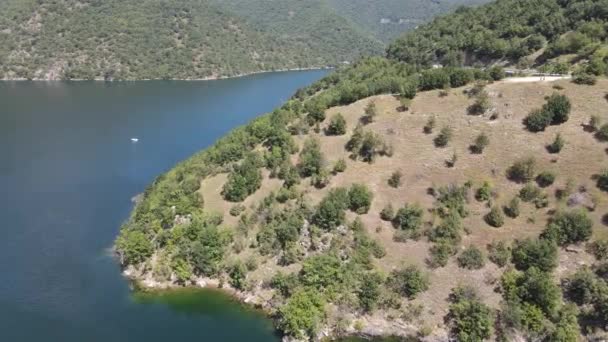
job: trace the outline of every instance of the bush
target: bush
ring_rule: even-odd
[[[416,231],[420,228],[422,224],[423,210],[417,205],[407,205],[407,204],[398,210],[395,216],[392,221],[394,227],[399,229],[411,231]]]
[[[328,230],[335,228],[343,223],[345,218],[345,210],[348,206],[349,200],[348,192],[342,188],[331,189],[327,196],[320,202],[314,215],[313,214],[312,222],[321,228]]]
[[[489,69],[489,71],[490,77],[495,81],[501,80],[502,79],[506,77],[506,74],[504,70],[505,69],[500,66],[494,66]]]
[[[606,124],[604,124],[601,126],[600,127],[596,133],[596,138],[601,141],[608,141],[608,123]]]
[[[344,276],[344,271],[341,266],[342,262],[338,257],[332,254],[319,254],[308,258],[304,261],[299,275],[301,283],[306,286],[312,287],[319,291],[330,291],[333,286],[342,283]]]
[[[489,182],[486,181],[476,192],[475,197],[478,201],[483,202],[488,201],[491,199],[492,195],[492,188]]]
[[[230,285],[236,289],[241,290],[245,289],[246,281],[246,275],[247,271],[245,267],[241,262],[237,262],[230,268],[229,273],[230,281]]]
[[[524,123],[527,129],[532,132],[539,132],[544,131],[546,127],[550,125],[553,119],[550,113],[542,109],[535,109],[524,119]]]
[[[477,96],[475,101],[472,105],[468,107],[468,113],[471,115],[482,115],[488,111],[490,109],[491,105],[488,93],[484,91],[481,91]]]
[[[333,116],[330,120],[330,121],[326,130],[326,134],[329,135],[342,135],[346,133],[346,121],[342,115],[342,114],[338,113]]]
[[[509,261],[511,257],[511,250],[509,246],[503,241],[493,242],[488,246],[489,257],[488,255],[489,260],[498,266],[502,267],[506,266]]]
[[[348,194],[349,198],[349,209],[358,214],[364,214],[368,212],[370,208],[373,197],[372,192],[365,185],[359,184],[353,184],[350,189]]]
[[[586,241],[591,237],[592,231],[593,223],[585,211],[581,210],[574,210],[567,212],[560,212],[555,215],[549,223],[542,235],[543,238],[551,239],[561,246]]]
[[[388,285],[396,292],[410,299],[415,298],[418,293],[426,291],[429,286],[429,280],[427,275],[425,274],[415,266],[411,266],[400,270],[394,270],[391,274],[388,280]]]
[[[549,145],[547,147],[548,152],[554,154],[560,153],[563,148],[565,145],[565,141],[560,133],[558,133],[555,138],[553,142]]]
[[[569,299],[579,305],[590,304],[593,300],[600,290],[600,280],[596,274],[586,267],[580,269],[573,275],[568,278],[564,281],[565,292],[568,298]]]
[[[377,116],[377,109],[375,101],[372,101],[368,103],[368,104],[365,108],[365,117],[367,122],[373,122],[375,117]]]
[[[392,221],[395,215],[394,210],[392,204],[389,203],[388,205],[384,207],[380,213],[380,216],[382,220],[387,221]]]
[[[471,245],[461,253],[457,260],[460,267],[465,268],[471,270],[475,270],[483,268],[485,264],[485,258],[482,252],[475,246]]]
[[[537,176],[536,181],[539,186],[544,188],[552,185],[555,181],[556,176],[554,172],[549,171],[545,171],[543,172],[542,172]]]
[[[534,201],[541,196],[542,192],[541,189],[532,183],[527,183],[520,191],[519,197],[525,202],[532,202]]]
[[[434,142],[435,146],[438,147],[442,148],[447,146],[452,138],[453,134],[453,130],[449,127],[443,127],[439,134],[435,137]]]
[[[489,144],[490,143],[489,138],[485,133],[480,133],[476,138],[474,144],[470,146],[470,149],[472,153],[478,154],[482,154],[484,150]]]
[[[509,204],[504,207],[503,210],[506,215],[511,218],[517,218],[520,214],[520,202],[519,198],[515,197],[509,202]]]
[[[560,302],[560,290],[554,282],[553,278],[549,275],[535,267],[528,268],[518,281],[518,297],[523,301],[538,306],[545,314],[550,316],[554,314]]]
[[[468,342],[483,341],[488,339],[492,336],[494,321],[494,316],[492,310],[475,297],[471,298],[461,297],[450,305],[448,316],[452,326],[452,333],[457,340],[463,342]]]
[[[597,178],[597,186],[600,190],[608,192],[608,169],[606,170],[604,170]]]
[[[401,181],[402,175],[401,171],[394,171],[388,181],[388,185],[394,188],[398,188],[401,184]]]
[[[484,219],[485,219],[486,223],[493,227],[498,228],[502,227],[504,224],[504,217],[502,212],[498,206],[494,206],[489,213],[485,215]]]
[[[325,304],[323,298],[317,291],[311,290],[303,290],[295,293],[278,311],[278,326],[286,335],[298,338],[303,338],[315,336],[318,329],[324,318],[325,312]]]
[[[552,271],[557,265],[557,247],[554,241],[543,239],[538,239],[534,240],[530,239],[516,241],[512,251],[512,260],[516,267],[521,270],[526,270],[532,267],[540,269],[541,271],[548,272]]]
[[[535,174],[536,170],[536,161],[533,157],[529,157],[516,161],[507,171],[507,175],[510,180],[521,183],[526,183],[534,179]]]
[[[583,85],[595,85],[597,82],[597,77],[591,74],[587,73],[577,73],[574,77],[572,81],[573,83]]]
[[[600,116],[598,115],[592,115],[590,118],[588,126],[594,131],[596,131],[600,128],[602,124],[601,125],[602,120]]]
[[[140,231],[122,228],[116,242],[116,248],[122,265],[137,265],[145,261],[153,254],[154,248],[151,242],[144,233]]]
[[[436,126],[436,120],[434,116],[433,116],[431,117],[430,117],[425,125],[423,130],[425,134],[431,134]],[[608,134],[607,135],[608,137]]]
[[[608,258],[608,240],[598,240],[588,244],[587,249],[589,253],[593,254],[596,259],[600,261],[602,261]]]
[[[228,177],[228,181],[224,184],[222,192],[223,197],[228,201],[235,202],[241,202],[260,188],[262,181],[262,176],[259,167],[259,160],[256,154],[249,154],[241,164],[234,167],[233,170]]]
[[[382,276],[377,273],[369,273],[364,275],[358,293],[359,303],[365,312],[370,312],[374,310],[380,298],[381,294],[381,286],[383,282]]]
[[[319,140],[312,138],[308,138],[305,142],[299,157],[299,162],[298,167],[301,177],[310,177],[314,175],[319,174],[323,167],[324,162],[324,158],[320,148]]]
[[[233,217],[239,216],[242,212],[246,210],[246,207],[241,204],[237,204],[237,205],[232,206],[229,212],[231,216],[235,216]]]
[[[346,161],[343,159],[339,159],[335,164],[333,169],[333,173],[335,174],[344,172],[346,170],[347,166]]]
[[[542,108],[549,113],[552,119],[551,124],[555,125],[564,123],[568,121],[571,108],[571,104],[569,99],[564,95],[554,92],[548,99],[546,104]]]
[[[444,267],[446,266],[448,262],[450,257],[455,254],[455,250],[453,245],[447,241],[440,241],[432,246],[430,249],[430,257],[427,262],[429,266],[433,268]]]

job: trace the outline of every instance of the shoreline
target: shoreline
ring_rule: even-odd
[[[164,79],[166,78],[150,79],[131,79],[107,80],[103,78],[87,79],[66,79],[68,80],[56,79],[34,78],[33,79],[19,78],[0,78],[0,82],[134,82],[157,81],[183,81],[187,82],[206,81],[236,79],[256,75],[283,72],[331,70],[338,68],[334,66],[325,66],[321,67],[295,68],[291,68],[272,70],[264,70],[238,74],[231,76],[210,76],[202,78],[172,78]]]

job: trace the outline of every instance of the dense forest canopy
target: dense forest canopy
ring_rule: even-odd
[[[452,8],[431,2],[427,6],[419,1],[402,1],[398,7],[392,0],[376,1],[372,4],[365,1],[348,4],[335,0],[295,1],[245,0],[140,0],[7,0],[0,2],[0,78],[79,79],[158,79],[167,78],[196,79],[221,76],[231,76],[259,71],[314,67],[335,66],[347,61],[351,62],[362,56],[382,54],[387,36],[377,24],[388,13],[400,12],[406,17],[414,16],[416,22]],[[413,27],[406,25],[380,25],[388,28],[394,34]],[[477,3],[478,0],[451,0],[446,3]],[[368,23],[364,18],[373,18]]]

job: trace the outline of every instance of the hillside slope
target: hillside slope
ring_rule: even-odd
[[[131,0],[87,1],[65,0],[41,3],[34,0],[10,0],[0,3],[0,78],[34,78],[53,79],[76,78],[148,79],[167,78],[184,78],[193,79],[218,76],[230,76],[264,70],[327,66],[354,59],[363,54],[379,53],[382,45],[366,37],[344,23],[340,17],[327,14],[316,25],[315,30],[323,34],[323,41],[319,42],[318,37],[305,33],[297,38],[289,34],[281,35],[263,30],[210,1],[165,1],[153,0],[135,1]],[[291,32],[297,32],[298,25],[290,27]]]
[[[342,68],[302,90],[280,108],[241,127],[162,176],[149,187],[120,232],[115,247],[126,275],[148,288],[183,286],[219,286],[250,303],[267,309],[284,335],[300,340],[314,340],[324,336],[361,335],[390,335],[427,341],[484,341],[599,341],[607,339],[608,314],[608,173],[606,159],[608,135],[606,59],[594,58],[605,42],[599,38],[589,39],[589,46],[598,48],[592,55],[558,52],[552,57],[563,61],[560,72],[575,71],[574,78],[504,79],[504,71],[500,66],[427,68],[447,46],[457,53],[477,53],[463,50],[460,38],[469,41],[471,30],[465,30],[451,42],[440,32],[459,28],[436,26],[440,23],[462,22],[465,9],[410,33],[392,46],[388,58],[372,57]],[[606,1],[572,1],[536,0],[534,9],[555,9],[580,34],[587,35],[585,27],[595,27],[595,37],[603,37],[608,17],[602,16]],[[506,17],[530,6],[526,1],[501,0],[479,11],[487,14],[500,7]],[[532,33],[538,21],[529,18],[517,28]],[[526,55],[532,59],[552,45],[544,45]],[[420,40],[420,45],[405,49],[404,42]],[[548,44],[560,42],[562,33]],[[499,58],[478,61],[495,63]],[[538,65],[553,65],[548,59]],[[497,33],[488,29],[488,38]]]

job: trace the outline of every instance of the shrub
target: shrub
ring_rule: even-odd
[[[491,199],[492,193],[492,188],[489,182],[486,181],[476,192],[475,197],[478,201],[483,202],[488,201]]]
[[[542,172],[537,176],[536,181],[539,186],[544,188],[545,187],[551,186],[555,181],[556,176],[554,172],[549,171],[546,171]]]
[[[242,212],[246,210],[246,207],[241,204],[237,204],[237,205],[232,206],[229,212],[231,216],[239,216]]]
[[[246,281],[246,275],[247,271],[245,267],[240,261],[232,265],[229,271],[230,285],[236,289],[241,290],[245,289]]]
[[[299,161],[298,168],[300,173],[302,177],[309,177],[315,175],[319,173],[323,167],[324,161],[323,155],[321,151],[319,141],[313,138],[308,138],[305,142],[299,157]]]
[[[433,245],[430,249],[430,257],[427,261],[428,265],[433,268],[444,267],[446,266],[448,262],[450,257],[455,254],[455,250],[453,245],[447,241],[440,241]]]
[[[394,171],[388,181],[388,185],[394,188],[398,188],[401,184],[401,181],[402,175],[401,171]]]
[[[495,242],[495,241],[488,245],[489,257],[488,255],[489,260],[496,264],[497,266],[501,267],[505,267],[511,257],[511,250],[509,246],[503,241]]]
[[[297,338],[302,338],[311,337],[315,335],[319,326],[323,320],[325,312],[325,304],[323,298],[317,291],[311,290],[304,290],[297,292],[289,298],[286,304],[279,308],[278,313],[278,326],[286,335],[293,336]]]
[[[602,121],[600,116],[598,115],[592,115],[590,118],[588,126],[593,130],[596,131],[601,127],[601,123]]]
[[[146,260],[152,255],[154,248],[151,242],[142,231],[123,228],[120,233],[116,241],[116,248],[122,265],[136,265],[141,263]]]
[[[521,270],[526,270],[532,267],[538,268],[542,271],[549,272],[557,266],[557,247],[554,241],[546,239],[538,239],[534,240],[530,239],[516,241],[512,250],[512,260],[516,267]]]
[[[433,116],[431,117],[430,117],[425,125],[423,130],[425,134],[431,134],[436,126],[436,120],[434,116]]]
[[[482,115],[488,111],[490,109],[491,105],[488,93],[485,91],[481,91],[477,96],[475,101],[472,105],[468,107],[468,113],[471,115]]]
[[[506,77],[506,74],[504,70],[505,69],[500,66],[494,66],[489,69],[489,71],[490,77],[495,81],[501,80],[502,79]]]
[[[377,304],[380,299],[381,293],[381,286],[383,282],[383,278],[377,273],[369,273],[364,275],[358,293],[359,303],[365,312],[369,312],[373,311]]]
[[[549,203],[548,195],[545,193],[540,193],[533,201],[534,204],[537,209],[545,208],[548,207]]]
[[[330,181],[330,174],[325,168],[321,168],[318,173],[312,175],[311,182],[312,185],[319,189],[321,189],[328,185]]]
[[[569,99],[564,95],[554,92],[548,99],[546,104],[542,108],[550,114],[552,119],[551,124],[560,124],[564,123],[568,121],[571,108],[571,104]]]
[[[313,287],[319,291],[327,291],[332,290],[329,288],[341,283],[344,277],[342,266],[341,268],[342,262],[338,257],[332,254],[320,254],[309,257],[304,261],[299,276],[303,285]]]
[[[531,202],[540,197],[542,192],[541,189],[532,183],[527,183],[520,191],[519,197],[525,202]]]
[[[344,222],[345,216],[344,210],[348,207],[349,202],[349,198],[347,190],[342,188],[331,189],[327,196],[320,202],[312,219],[313,223],[322,228],[328,230],[332,229],[340,225]]]
[[[507,171],[507,175],[510,180],[521,183],[525,183],[530,181],[534,179],[535,174],[536,170],[536,161],[533,157],[529,157],[516,161]]]
[[[558,133],[555,138],[553,142],[549,145],[548,144],[547,149],[550,153],[555,154],[560,153],[564,146],[566,142],[565,141],[560,133]]]
[[[475,297],[471,298],[460,296],[454,303],[450,305],[448,316],[452,326],[452,333],[458,341],[466,342],[483,341],[488,339],[492,336],[494,321],[494,316],[492,310]]]
[[[342,135],[346,133],[346,121],[342,115],[343,114],[337,113],[339,114],[336,114],[331,118],[327,128],[326,133],[328,135]]]
[[[597,186],[600,190],[604,191],[608,191],[608,169],[605,169],[597,178]]]
[[[452,138],[453,134],[453,130],[449,127],[445,126],[447,127],[443,127],[439,134],[435,137],[434,142],[435,146],[438,147],[446,147],[449,143]]]
[[[499,228],[503,226],[504,224],[504,217],[502,212],[498,206],[493,206],[489,213],[485,215],[484,219],[485,219],[486,223],[493,227]]]
[[[365,109],[365,117],[368,123],[369,122],[373,122],[375,117],[377,116],[377,109],[375,101],[370,101],[372,102],[369,102]]]
[[[290,297],[296,290],[300,285],[299,279],[296,273],[293,273],[286,275],[279,271],[271,278],[270,283],[270,287],[277,290],[283,297]]]
[[[587,249],[589,253],[593,254],[596,259],[600,261],[604,260],[608,258],[608,240],[598,240],[588,244]]]
[[[339,159],[335,164],[333,170],[334,174],[341,173],[345,171],[347,167],[346,161],[343,159]]]
[[[485,133],[480,133],[476,138],[474,144],[470,146],[470,149],[472,153],[478,154],[482,154],[484,150],[489,144],[490,143],[489,138]]]
[[[368,212],[373,198],[373,194],[365,185],[359,184],[353,184],[350,189],[348,194],[349,198],[349,209],[358,214],[364,214]]]
[[[407,205],[407,204],[398,210],[395,216],[392,221],[394,227],[399,229],[411,231],[415,231],[419,229],[422,224],[423,210],[417,205]]]
[[[581,210],[572,210],[574,211],[560,212],[550,221],[542,235],[542,237],[553,240],[560,245],[567,245],[586,241],[591,237],[592,231],[593,223],[585,211]]]
[[[259,167],[259,162],[256,154],[249,154],[241,164],[234,167],[233,170],[228,177],[228,181],[224,184],[222,192],[223,197],[228,201],[235,202],[240,202],[256,191],[261,186],[262,180],[262,176]]]
[[[400,270],[394,270],[391,274],[388,280],[388,285],[396,292],[411,299],[415,298],[416,295],[427,290],[429,286],[429,280],[427,275],[425,274],[415,266],[411,266]]]
[[[596,138],[601,141],[608,141],[608,123],[606,124],[604,124],[601,126],[600,127],[596,133]]]
[[[392,221],[395,215],[393,206],[389,203],[388,205],[384,207],[380,213],[380,216],[382,220],[387,221]]]
[[[573,83],[583,85],[595,85],[597,82],[597,77],[591,74],[587,73],[577,73],[572,80]]]
[[[528,268],[518,281],[518,286],[517,293],[520,300],[538,306],[545,314],[550,316],[554,314],[560,302],[560,290],[550,275],[549,275],[535,267]]]
[[[596,274],[586,267],[583,267],[574,274],[566,279],[564,282],[565,291],[568,298],[579,305],[590,304],[594,298],[600,291],[600,280]]]
[[[524,119],[524,123],[527,129],[532,132],[539,132],[544,131],[546,127],[550,125],[553,119],[550,113],[543,109],[535,109]]]
[[[520,214],[520,201],[518,197],[514,197],[509,203],[509,204],[504,207],[503,210],[508,217],[513,218],[517,218]]]
[[[483,268],[485,264],[485,258],[482,252],[475,246],[471,245],[461,253],[457,260],[460,267],[465,268],[471,270],[475,270]]]

